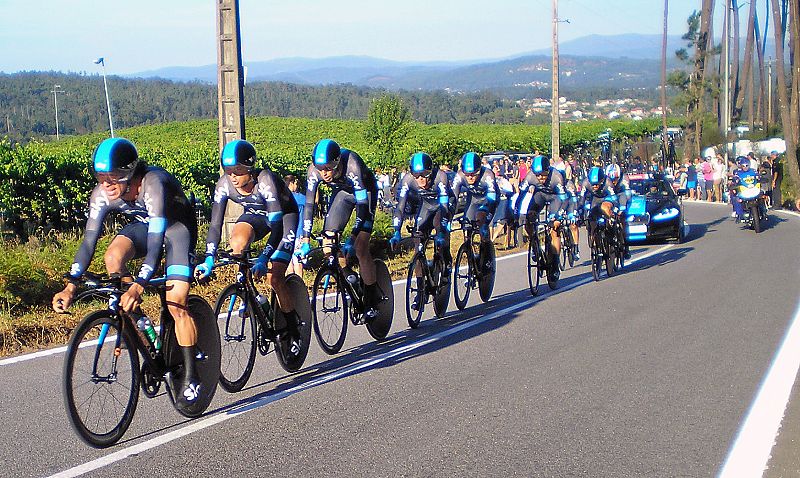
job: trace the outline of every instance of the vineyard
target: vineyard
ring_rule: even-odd
[[[12,146],[7,142],[0,142],[0,218],[20,236],[27,236],[26,232],[41,233],[72,228],[79,224],[91,189],[96,184],[90,172],[90,160],[93,149],[106,135],[96,134],[73,138],[55,143],[33,143],[23,146]],[[403,166],[389,163],[364,139],[365,121],[270,118],[247,119],[247,139],[254,143],[264,164],[281,173],[305,174],[311,149],[317,140],[328,137],[357,152],[373,167]],[[149,164],[161,166],[177,176],[188,192],[192,192],[207,208],[210,191],[218,175],[217,122],[206,120],[138,127],[120,131],[120,135],[131,139]],[[499,150],[549,150],[550,131],[548,126],[464,124],[466,125],[413,123],[395,158],[405,158],[416,151],[425,150],[437,161],[454,165],[465,151],[485,152]],[[640,121],[601,121],[564,124],[561,131],[562,150],[568,151],[585,142],[592,142],[600,132],[610,127],[615,138],[637,139],[659,131],[659,120]]]

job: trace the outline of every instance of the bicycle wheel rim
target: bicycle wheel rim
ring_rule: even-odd
[[[478,261],[481,271],[481,276],[479,280],[479,293],[480,297],[483,302],[488,302],[492,294],[495,280],[496,265],[494,243],[481,243]]]
[[[426,274],[426,267],[422,262],[426,259],[418,252],[413,257],[408,269],[406,285],[406,304],[405,308],[408,323],[411,328],[417,328],[421,320],[427,300],[427,294],[425,293],[424,278]],[[423,283],[421,289],[418,285],[418,279],[416,275],[416,268],[419,267],[422,275],[420,279]],[[415,301],[417,302],[417,311],[413,307]]]
[[[133,419],[140,391],[139,360],[136,344],[129,333],[120,331],[120,320],[110,311],[104,310],[88,314],[73,332],[68,346],[63,369],[63,394],[68,417],[72,427],[81,439],[92,447],[103,448],[113,445],[124,435]]]
[[[383,298],[377,305],[377,308],[379,313],[377,317],[366,323],[366,327],[369,333],[375,340],[379,341],[384,340],[390,331],[394,312],[394,297],[393,286],[390,273],[385,263],[379,259],[374,259],[377,283],[379,291]]]
[[[286,277],[286,283],[289,294],[291,294],[297,315],[302,324],[298,329],[300,347],[296,354],[292,353],[292,348],[291,340],[278,340],[276,343],[276,356],[282,368],[289,373],[294,373],[301,369],[307,356],[310,344],[311,326],[311,308],[307,288],[300,277],[295,274],[291,274]],[[279,307],[275,307],[275,313],[281,313]]]
[[[463,311],[469,298],[471,287],[470,281],[471,273],[471,269],[469,257],[469,248],[465,242],[460,247],[456,256],[456,262],[453,271],[453,288],[455,301],[458,309]]]
[[[314,293],[312,301],[313,330],[318,343],[327,354],[332,355],[340,351],[344,343],[347,331],[348,311],[348,305],[344,290],[341,286],[337,273],[331,269],[323,268],[317,275],[314,285]]]
[[[449,283],[446,282],[449,278],[444,260],[438,253],[434,258],[434,268],[433,275],[436,282],[436,293],[434,299],[434,307],[435,313],[438,318],[444,317],[446,313],[450,298],[450,290]]]
[[[599,281],[600,277],[600,273],[602,266],[602,242],[598,236],[598,231],[595,231],[591,249],[591,264],[593,277],[595,281]]]
[[[232,393],[240,391],[248,381],[253,369],[256,355],[256,326],[245,297],[244,289],[238,284],[232,284],[222,291],[215,304],[214,315],[216,319],[220,336],[221,344],[220,383],[223,389]]]

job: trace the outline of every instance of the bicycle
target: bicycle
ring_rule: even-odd
[[[434,245],[433,259],[428,260],[426,256],[427,247],[431,237],[430,233],[426,233],[410,230],[412,238],[419,239],[419,245],[409,265],[406,284],[406,314],[410,328],[418,328],[425,306],[433,298],[434,311],[437,318],[442,318],[446,313],[450,297],[450,290],[448,266],[443,257],[440,246]],[[417,277],[417,271],[422,275]]]
[[[487,241],[479,240],[479,245],[476,246],[475,236],[479,234],[479,227],[476,221],[467,221],[463,217],[461,221],[464,240],[458,250],[453,270],[453,286],[455,302],[459,310],[464,310],[472,289],[478,288],[480,297],[483,302],[487,302],[491,297],[495,281],[496,267],[496,255],[494,244]],[[459,291],[459,286],[463,286],[463,291]]]
[[[257,349],[262,356],[266,356],[270,351],[271,344],[275,344],[276,358],[283,369],[291,374],[302,367],[309,350],[311,334],[311,309],[307,289],[302,279],[296,274],[286,275],[286,283],[295,305],[295,309],[301,322],[297,324],[288,324],[280,311],[275,291],[271,291],[269,298],[263,305],[258,302],[259,293],[254,282],[251,267],[254,262],[249,249],[238,256],[224,250],[217,253],[221,259],[215,266],[238,265],[238,271],[235,282],[227,286],[217,298],[214,309],[222,343],[221,366],[219,379],[221,387],[231,393],[240,391],[252,375]],[[276,327],[276,318],[282,317],[285,327]],[[297,336],[287,332],[290,327],[297,327]],[[299,338],[299,348],[292,340]]]
[[[559,256],[555,253],[550,235],[552,230],[552,225],[551,221],[538,221],[534,224],[535,236],[529,241],[527,259],[529,289],[532,295],[536,296],[539,292],[539,285],[540,279],[546,275],[548,286],[551,290],[556,290],[559,276],[560,267],[558,263],[553,264],[552,260],[559,261]]]
[[[115,275],[110,277],[86,273],[80,282],[89,289],[77,295],[76,300],[101,297],[107,299],[109,307],[88,313],[73,331],[67,348],[63,372],[63,394],[70,424],[82,440],[92,447],[103,448],[113,445],[124,435],[131,423],[138,401],[140,389],[149,398],[155,398],[163,381],[169,398],[179,413],[190,418],[198,417],[206,410],[214,396],[219,376],[220,356],[220,341],[214,325],[213,310],[204,299],[196,295],[189,295],[187,305],[198,329],[197,348],[202,357],[195,365],[200,385],[200,395],[193,404],[186,407],[177,406],[174,395],[183,375],[183,359],[174,331],[175,323],[167,308],[165,277],[155,278],[148,283],[147,288],[157,290],[160,300],[160,330],[157,336],[151,324],[143,331],[137,324],[136,314],[125,313],[119,306],[119,300],[124,293],[121,277]],[[140,368],[139,353],[144,361]]]
[[[624,266],[624,257],[621,244],[619,244],[618,233],[619,221],[602,216],[597,218],[594,233],[590,235],[591,263],[593,277],[595,281],[599,281],[604,266],[608,277],[612,277],[617,270],[621,270]]]
[[[569,223],[565,220],[561,224],[558,230],[558,233],[561,240],[561,257],[559,263],[560,270],[562,271],[566,270],[566,265],[569,264],[569,267],[573,267],[575,259],[574,255],[576,248],[576,246]]]
[[[394,298],[391,277],[387,266],[381,259],[374,259],[376,269],[377,283],[382,299],[376,305],[378,316],[370,320],[365,317],[365,306],[364,285],[361,277],[348,267],[342,267],[338,260],[342,246],[339,242],[339,233],[325,236],[333,242],[329,245],[322,245],[311,250],[328,249],[325,261],[315,277],[312,300],[312,319],[314,333],[320,346],[327,354],[332,355],[340,351],[345,341],[348,323],[348,319],[354,325],[365,325],[370,335],[377,341],[383,341],[390,331],[394,309]],[[322,244],[323,238],[317,240]]]

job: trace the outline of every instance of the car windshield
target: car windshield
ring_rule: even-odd
[[[646,179],[648,180],[635,180],[630,182],[631,189],[637,194],[652,198],[664,198],[672,196],[672,190],[668,186],[666,182],[662,180]]]

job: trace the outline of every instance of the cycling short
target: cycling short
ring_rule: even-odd
[[[338,189],[331,194],[328,210],[323,227],[323,231],[342,232],[349,221],[354,208],[356,207],[356,200],[354,194]],[[367,191],[368,201],[368,210],[367,217],[360,218],[362,221],[361,231],[371,233],[373,229],[373,225],[377,200],[377,194],[371,191]]]
[[[245,223],[250,225],[254,231],[254,241],[259,241],[268,235],[271,230],[270,224],[266,216],[255,214],[246,214],[241,215],[237,220],[236,223]]]
[[[181,222],[173,222],[167,226],[164,237],[165,255],[166,279],[189,282],[195,261],[194,254],[197,238],[196,222],[188,226]],[[118,234],[127,238],[134,244],[134,258],[146,257],[147,248],[148,224],[138,221],[129,224],[122,228]]]
[[[438,218],[440,225],[443,219],[441,216],[441,208],[438,203],[432,203],[425,201],[423,201],[416,216],[415,223],[415,230],[429,235],[434,228]],[[444,218],[445,222],[449,222],[449,217]]]
[[[489,210],[489,203],[486,197],[474,197],[468,196],[467,201],[467,205],[464,213],[464,217],[469,221],[475,221],[479,211],[484,211],[488,213],[494,213],[494,211]]]
[[[254,242],[262,239],[271,233],[277,235],[282,238],[276,250],[269,246],[264,250],[272,262],[290,263],[295,247],[295,235],[294,231],[297,225],[298,213],[290,213],[284,215],[281,222],[273,230],[267,217],[256,214],[243,214],[237,219],[237,223],[246,223],[252,226],[255,233]],[[284,234],[284,229],[289,230],[290,234]]]
[[[555,198],[556,194],[548,194],[541,191],[536,191],[533,195],[525,194],[521,196],[519,208],[519,220],[520,224],[524,224],[530,221],[533,223],[537,222],[538,215],[547,205],[547,215],[556,215],[560,212],[552,202]]]

